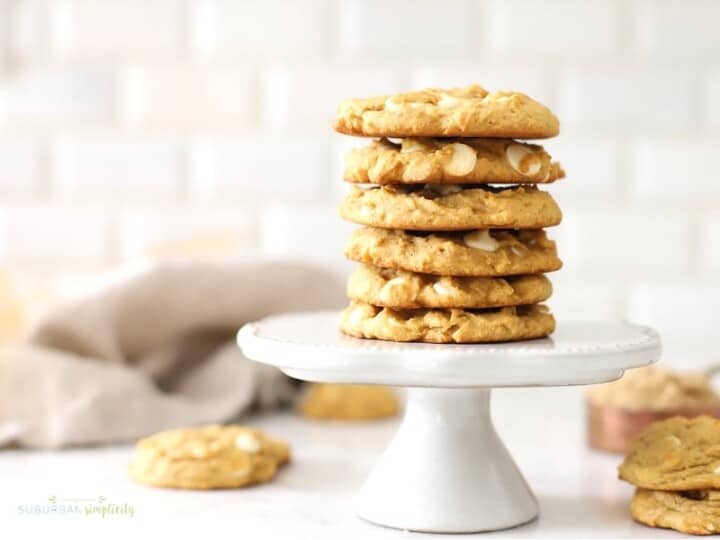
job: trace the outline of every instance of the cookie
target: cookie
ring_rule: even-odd
[[[356,337],[405,342],[417,341],[435,343],[484,343],[513,341],[544,337],[553,332],[555,327],[554,317],[544,305],[537,304],[526,306],[495,308],[478,310],[450,309],[396,309],[379,307],[357,301],[353,301],[341,314],[340,330],[346,334]]]
[[[533,304],[546,300],[552,293],[552,285],[548,278],[541,274],[514,276],[503,278],[473,277],[453,277],[422,274],[405,271],[362,265],[348,279],[347,294],[352,299],[378,306],[401,308],[483,308]]]
[[[548,108],[524,94],[517,92],[500,91],[490,93],[477,84],[462,88],[432,89],[369,98],[345,100],[339,105],[333,127],[338,132],[351,135],[379,137],[475,137],[531,139],[552,137],[559,134],[559,121]]]
[[[700,490],[720,488],[720,420],[706,416],[689,419],[678,416],[653,424],[632,441],[629,452],[619,469],[619,476],[630,483],[647,489],[666,490]]]
[[[236,488],[267,481],[274,477],[279,466],[288,462],[290,457],[289,447],[286,443],[269,437],[261,431],[238,426],[226,426],[212,425],[207,427],[167,430],[140,440],[137,444],[135,454],[129,466],[130,476],[138,482],[160,487],[196,489]]]
[[[345,256],[351,260],[380,267],[447,276],[483,276],[487,277],[542,273],[557,270],[563,265],[556,253],[555,242],[547,238],[545,231],[532,229],[514,231],[510,230],[481,230],[451,233],[425,233],[365,227],[354,232],[345,248]]]
[[[541,146],[518,142],[511,139],[428,139],[404,138],[394,142],[384,139],[375,141],[364,147],[351,149],[345,158],[344,177],[346,181],[356,183],[392,184],[396,183],[413,184],[438,183],[490,183],[503,184],[526,183],[534,184],[552,182],[564,177],[565,173],[559,164],[553,161]]]
[[[637,521],[648,526],[673,529],[687,534],[702,535],[716,534],[720,533],[720,491],[656,491],[639,488],[635,492],[631,504],[631,515]]]
[[[304,416],[313,418],[339,420],[369,420],[390,417],[397,415],[399,410],[399,405],[397,397],[391,389],[380,386],[353,385],[322,383],[313,383],[308,386],[299,404],[299,410]]]
[[[340,214],[344,219],[360,224],[384,228],[429,231],[447,231],[492,228],[542,228],[559,224],[562,218],[561,210],[550,194],[533,187],[494,188],[477,185],[427,184],[423,186],[406,186],[398,185],[378,187],[374,189],[354,189],[346,198],[340,207]]]
[[[630,411],[689,411],[706,409],[720,409],[720,397],[714,392],[708,373],[696,372],[677,372],[662,366],[655,365],[627,371],[622,378],[614,382],[591,386],[586,393],[588,400],[595,405],[618,408]]]

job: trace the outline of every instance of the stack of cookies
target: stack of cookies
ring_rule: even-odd
[[[670,528],[687,533],[701,535],[720,533],[720,420],[704,416],[691,419],[676,417],[655,423],[632,442],[629,452],[619,470],[620,477],[637,487],[631,506],[631,514],[638,522],[655,527]]]
[[[561,211],[552,197],[535,186],[563,178],[563,170],[540,146],[512,140],[546,138],[559,134],[558,120],[549,109],[520,92],[489,92],[476,85],[465,88],[433,89],[365,99],[351,99],[340,104],[333,127],[340,133],[377,138],[368,145],[351,151],[345,161],[344,178],[355,186],[340,208],[341,217],[365,226],[354,233],[346,247],[345,256],[362,264],[350,278],[347,291],[352,303],[342,314],[340,330],[349,335],[365,338],[442,343],[502,342],[542,337],[552,333],[556,322],[546,306],[539,304],[552,294],[552,285],[544,274],[561,268],[554,243],[543,230],[561,222]]]

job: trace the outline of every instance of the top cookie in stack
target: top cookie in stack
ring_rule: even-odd
[[[346,247],[346,257],[363,264],[350,278],[347,289],[352,304],[343,312],[340,329],[351,336],[399,341],[422,341],[440,343],[502,342],[548,336],[555,328],[554,318],[541,302],[550,296],[553,288],[544,273],[561,268],[554,244],[543,229],[561,222],[561,212],[553,198],[535,185],[552,182],[565,176],[563,170],[540,146],[512,140],[551,137],[559,132],[558,120],[547,107],[518,92],[488,92],[476,85],[465,88],[433,89],[365,99],[351,99],[340,104],[333,127],[340,133],[381,138],[349,153],[345,163],[345,180],[355,186],[340,208],[341,217],[366,226],[355,232]]]

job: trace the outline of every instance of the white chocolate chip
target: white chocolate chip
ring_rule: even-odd
[[[455,107],[461,103],[459,99],[446,93],[442,93],[440,99],[437,103],[437,106],[441,108],[451,108]]]
[[[474,149],[467,145],[460,143],[453,143],[452,145],[453,153],[451,159],[444,167],[445,172],[453,176],[465,176],[475,169],[477,157]]]
[[[437,193],[443,196],[461,192],[463,188],[458,185],[454,184],[443,184],[429,183],[424,185],[424,189]]]
[[[396,102],[391,99],[393,98],[388,98],[385,102],[384,106],[386,111],[394,112],[398,112],[398,111],[402,110],[402,106]]]
[[[354,187],[359,190],[364,191],[368,191],[381,188],[379,184],[353,184],[353,188]]]
[[[395,287],[404,286],[406,283],[406,278],[401,276],[392,279],[386,282],[378,294],[378,298],[384,303],[389,303],[392,299],[392,289]]]
[[[464,243],[469,247],[486,251],[493,252],[497,250],[500,244],[490,235],[487,229],[480,229],[467,234],[463,237]]]
[[[515,255],[520,256],[522,253],[520,249],[516,246],[511,246],[511,250]]]
[[[424,151],[428,146],[415,139],[405,139],[402,143],[401,153],[406,153],[418,151]]]
[[[385,102],[384,106],[386,111],[393,112],[398,112],[402,111],[404,107],[412,109],[418,109],[423,107],[424,103],[413,102],[409,102],[399,103],[395,101],[394,102],[392,98],[388,98]]]
[[[510,144],[506,150],[506,156],[509,163],[514,170],[524,175],[531,176],[535,175],[540,171],[542,164],[533,151],[527,147],[520,144]],[[527,156],[531,156],[529,160]]]
[[[403,141],[403,139],[399,138],[392,138],[388,137],[386,140],[396,145],[402,145]]]
[[[236,436],[235,442],[235,446],[240,449],[250,453],[256,453],[261,450],[262,445],[260,440],[254,435],[250,433],[242,433]]]
[[[365,217],[369,217],[372,213],[370,207],[366,205],[362,205],[359,209],[360,216]]]
[[[206,449],[204,448],[200,445],[194,445],[190,447],[189,446],[188,452],[190,455],[196,458],[201,458],[206,457],[207,453]]]
[[[671,442],[673,446],[677,447],[681,447],[682,445],[682,441],[677,437],[673,435],[669,435],[664,438],[669,442]]]
[[[720,474],[720,466],[716,467],[713,471],[714,474]]]
[[[354,326],[360,325],[365,317],[365,311],[361,305],[352,310],[349,316],[349,323]]]
[[[441,296],[446,296],[451,294],[455,291],[452,287],[442,280],[439,280],[434,283],[432,287],[437,294]]]

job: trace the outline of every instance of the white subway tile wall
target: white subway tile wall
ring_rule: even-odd
[[[717,67],[709,71],[705,77],[704,94],[704,99],[701,103],[704,118],[700,125],[716,131],[720,130],[720,67]]]
[[[52,151],[52,196],[67,201],[74,201],[86,199],[101,201],[117,201],[124,198],[135,199],[150,199],[160,202],[173,200],[180,192],[181,147],[173,136],[126,135],[116,133],[96,132],[71,135],[65,134],[58,136]]]
[[[337,25],[335,31],[339,55],[347,59],[372,57],[379,59],[393,57],[398,61],[436,59],[440,61],[452,55],[462,56],[471,48],[476,32],[472,18],[468,16],[471,5],[468,0],[445,0],[440,7],[435,0],[396,0],[389,2],[382,0],[345,0],[337,2]]]
[[[184,48],[184,0],[84,0],[54,0],[49,3],[49,37],[53,51],[59,58],[130,57],[141,56],[147,59],[151,57],[172,57]]]
[[[555,279],[556,294],[551,302],[560,319],[626,318],[658,325],[666,341],[666,360],[679,366],[701,366],[717,360],[711,348],[720,294],[720,176],[715,163],[720,151],[720,3],[713,0],[471,0],[383,2],[379,0],[0,0],[0,270],[25,274],[106,268],[135,257],[265,255],[307,258],[346,272],[353,266],[342,260],[342,246],[353,227],[338,220],[335,207],[344,190],[340,177],[342,153],[361,142],[332,134],[329,126],[338,100],[428,85],[483,84],[492,89],[521,89],[552,106],[561,118],[563,135],[545,145],[565,167],[569,177],[550,188],[566,212],[563,225],[553,231],[566,266]]]
[[[9,43],[8,32],[10,28],[9,13],[9,6],[7,0],[0,0],[0,76],[7,70],[9,53],[8,48]]]
[[[133,64],[120,69],[120,79],[119,106],[121,123],[131,129],[149,130],[168,129],[209,129],[236,129],[241,126],[251,127],[257,119],[257,112],[254,80],[251,71],[243,66],[231,65],[218,66],[158,65],[150,66]]]
[[[268,59],[312,57],[323,58],[332,50],[332,7],[327,0],[242,0],[196,0],[191,2],[190,20],[192,27],[192,52],[202,58]]]
[[[10,135],[0,134],[0,196],[9,197],[14,195],[30,197],[35,196],[38,191],[38,181],[40,174],[39,168],[43,158],[41,149],[36,137],[25,135]]]
[[[579,2],[572,0],[546,0],[542,2],[536,2],[524,0],[491,0],[486,8],[483,29],[491,50],[509,54],[526,55],[551,54],[577,58],[582,55],[606,55],[615,51],[618,41],[617,4],[603,0],[586,0]]]

